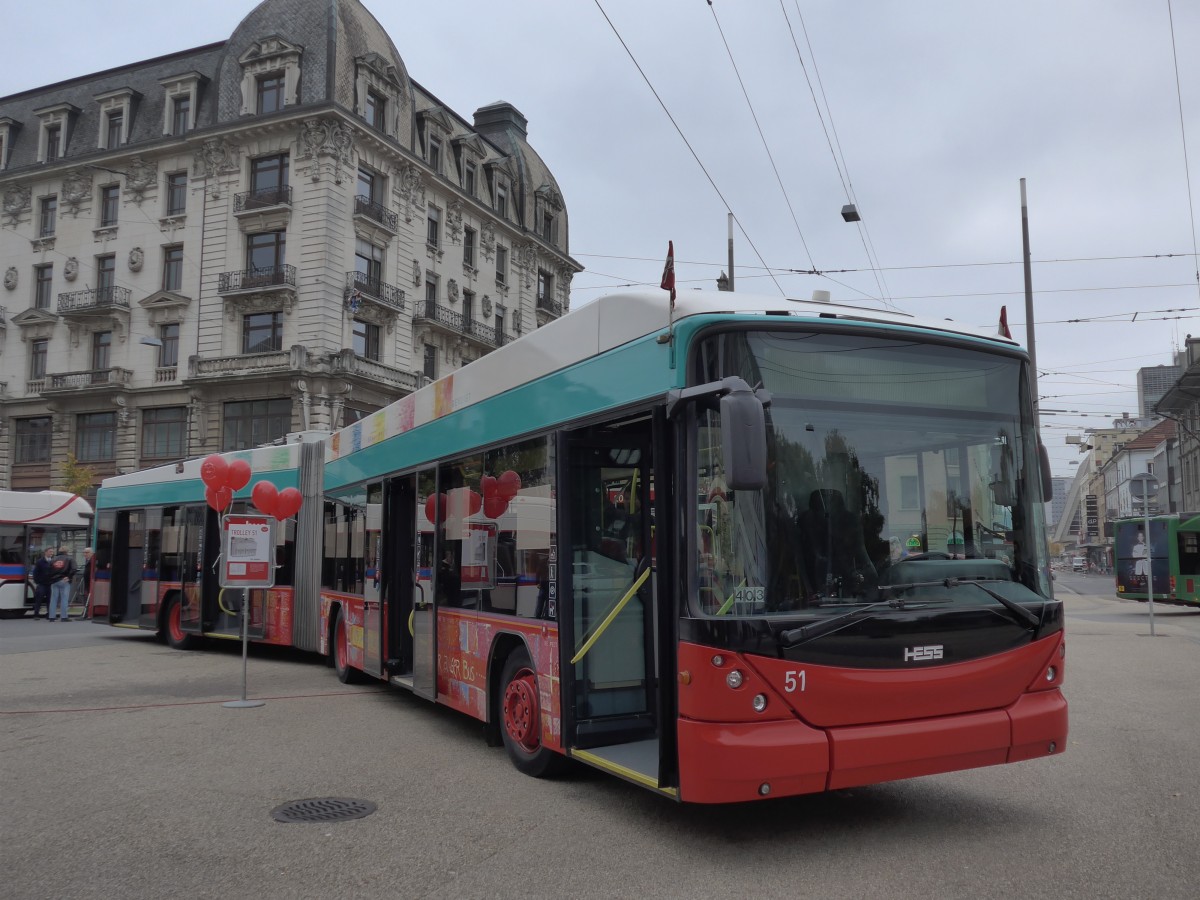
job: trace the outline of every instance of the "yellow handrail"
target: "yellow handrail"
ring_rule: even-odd
[[[222,600],[223,595],[228,588],[222,587],[218,594],[218,605],[227,615],[236,616],[238,612],[225,606]]]
[[[571,665],[577,664],[587,653],[623,608],[641,587],[649,576],[651,571],[648,566],[643,573],[634,583],[622,599],[618,602],[570,661]]]

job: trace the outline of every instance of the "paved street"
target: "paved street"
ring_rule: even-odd
[[[104,897],[670,897],[1117,897],[1192,898],[1200,879],[1200,780],[1194,759],[1200,733],[1200,612],[1159,607],[1156,639],[1148,637],[1145,606],[1117,600],[1106,578],[1060,574],[1057,589],[1068,605],[1068,692],[1072,716],[1068,752],[1060,757],[810,797],[734,807],[683,807],[586,769],[559,780],[537,781],[516,773],[501,750],[485,747],[477,723],[403,694],[372,687],[343,687],[328,669],[296,653],[256,651],[249,662],[251,695],[270,699],[260,709],[226,709],[220,703],[239,693],[240,647],[220,642],[202,654],[171,651],[144,635],[80,622],[62,625],[30,620],[0,622],[0,800],[1,896],[17,898]],[[277,824],[268,813],[286,800],[325,796],[361,798],[378,804],[378,812],[360,820],[324,825]]]

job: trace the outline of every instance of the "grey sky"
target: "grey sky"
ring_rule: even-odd
[[[1028,179],[1033,259],[1092,261],[1036,263],[1033,275],[1043,407],[1090,412],[1088,417],[1047,413],[1042,424],[1057,475],[1072,472],[1065,435],[1136,409],[1135,369],[1165,363],[1188,332],[1200,333],[1200,302],[1166,0],[1013,0],[1007,3],[795,0],[600,0],[744,227],[736,236],[738,290],[808,297],[814,289],[830,290],[834,298],[994,328],[1004,303],[1016,338],[1025,341],[1022,269],[1020,263],[1019,178]],[[572,285],[575,306],[628,282],[657,284],[668,240],[674,240],[679,287],[710,286],[726,262],[726,214],[722,204],[592,0],[427,3],[374,1],[366,4],[390,33],[412,76],[464,117],[497,98],[513,102],[529,119],[530,140],[555,173],[569,208],[571,253],[588,268]],[[209,0],[202,13],[150,0],[100,4],[78,0],[45,0],[7,10],[8,45],[0,78],[1,95],[226,38],[254,4],[245,0]],[[1173,0],[1174,26],[1195,203],[1200,201],[1200,3]],[[810,76],[819,73],[862,216],[883,272],[877,283],[857,228],[840,220],[844,191],[792,41],[790,20]],[[723,46],[714,9],[761,123],[809,251],[805,251]],[[827,270],[831,276],[764,276],[750,240],[770,267]],[[1183,258],[1106,260],[1174,253]],[[1103,323],[1061,323],[1104,316]]]

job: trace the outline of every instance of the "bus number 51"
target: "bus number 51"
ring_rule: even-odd
[[[805,670],[790,670],[785,673],[784,683],[785,692],[792,693],[798,691],[805,692],[806,688],[806,674]]]

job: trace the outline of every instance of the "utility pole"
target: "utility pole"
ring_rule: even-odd
[[[1037,379],[1038,375],[1035,345],[1032,283],[1028,212],[1026,193],[1026,180],[1022,176],[1020,183],[1024,273],[1025,306],[1027,346],[1031,364],[1031,375],[1034,407],[1036,412],[1038,401]]]

